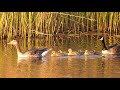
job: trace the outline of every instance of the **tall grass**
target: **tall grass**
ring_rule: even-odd
[[[25,38],[35,37],[39,37],[41,34],[44,35],[52,35],[61,33],[62,34],[79,34],[81,31],[82,33],[86,32],[93,31],[91,32],[104,33],[109,32],[110,35],[116,35],[120,34],[120,26],[119,28],[120,22],[120,13],[118,12],[0,12],[0,38],[2,39],[14,37],[17,35],[17,36],[21,36]]]

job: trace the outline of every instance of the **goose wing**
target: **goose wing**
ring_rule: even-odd
[[[107,48],[110,49],[117,46],[119,44],[114,44],[110,46]]]
[[[24,54],[27,54],[32,55],[37,54],[41,55],[44,51],[47,51],[47,48],[43,48],[41,49],[32,49],[25,52]]]
[[[109,51],[110,51],[114,54],[120,54],[120,45],[116,44],[118,45],[116,45],[109,49]]]
[[[43,48],[41,49],[37,49],[35,52],[35,53],[40,55],[44,52],[48,50],[47,48]]]

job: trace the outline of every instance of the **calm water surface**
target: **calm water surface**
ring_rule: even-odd
[[[119,78],[120,76],[120,58],[104,58],[100,56],[91,56],[87,57],[83,56],[73,56],[55,57],[50,57],[51,52],[49,52],[47,56],[43,58],[17,58],[16,48],[15,47],[11,45],[7,45],[8,42],[12,40],[8,40],[6,41],[0,41],[0,78]],[[97,36],[91,36],[83,35],[79,37],[60,38],[54,37],[48,37],[40,39],[23,39],[19,40],[19,44],[21,49],[23,52],[29,49],[34,48],[40,48],[49,47],[47,48],[53,47],[54,50],[59,51],[57,50],[67,51],[68,48],[72,48],[75,51],[80,50],[80,49],[84,51],[86,49],[90,51],[95,50],[99,52],[101,51],[101,43],[98,39],[97,41]],[[116,39],[106,37],[106,45],[110,45],[117,42]]]

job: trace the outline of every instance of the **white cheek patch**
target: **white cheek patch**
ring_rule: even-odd
[[[103,40],[103,36],[102,38],[99,40]]]

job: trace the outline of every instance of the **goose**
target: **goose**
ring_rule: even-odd
[[[102,55],[104,56],[105,55],[109,55],[110,54],[111,55],[116,54],[116,55],[120,54],[120,45],[116,44],[114,44],[108,47],[107,48],[105,44],[104,37],[103,36],[99,36],[98,39],[102,41]]]
[[[68,55],[71,55],[69,56],[74,55],[79,55],[79,53],[75,51],[71,51],[73,50],[70,48],[68,50]]]
[[[15,46],[17,50],[17,53],[18,57],[44,57],[48,52],[52,50],[52,48],[49,49],[45,48],[39,49],[41,48],[36,49],[38,48],[34,49],[32,49],[27,51],[23,53],[21,51],[18,43],[17,40],[13,40],[7,44],[11,44]]]
[[[85,50],[84,55],[86,56],[90,55],[94,55],[94,52],[91,52],[87,50]]]
[[[84,52],[82,50],[78,50],[79,55],[84,55]]]
[[[57,56],[64,56],[64,54],[60,52],[58,52],[52,51],[51,57],[52,55],[52,57]]]
[[[101,55],[101,53],[94,50],[92,52],[93,55]]]
[[[84,55],[87,55],[85,56],[90,55],[102,55],[100,53],[95,51],[96,50],[91,51],[91,52],[87,50],[86,49]]]
[[[87,50],[86,49],[84,55],[90,55],[90,52]]]
[[[63,55],[63,56],[67,56],[67,52],[61,50],[57,51]]]

